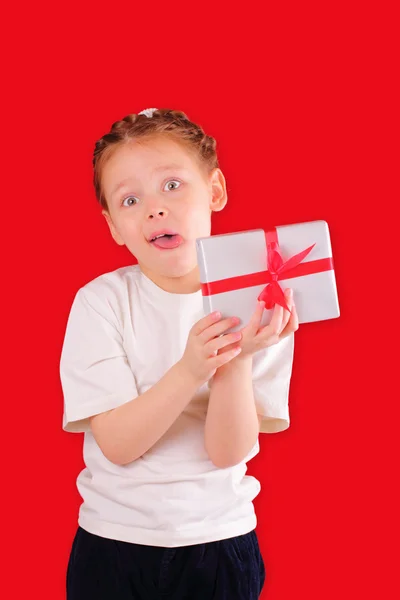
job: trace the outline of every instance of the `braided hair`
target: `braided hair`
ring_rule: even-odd
[[[108,205],[102,187],[101,175],[104,165],[114,152],[118,148],[134,139],[144,138],[148,139],[160,136],[167,136],[171,139],[185,146],[187,150],[195,155],[201,168],[208,173],[219,166],[216,150],[216,141],[213,137],[206,135],[201,126],[189,120],[184,112],[167,109],[156,109],[150,118],[144,114],[129,114],[122,119],[113,123],[110,132],[106,134],[95,143],[93,162],[94,175],[93,180],[96,198],[102,208],[108,212]]]

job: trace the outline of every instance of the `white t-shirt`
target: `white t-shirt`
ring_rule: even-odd
[[[84,467],[77,479],[78,490],[83,499],[79,512],[78,524],[89,532],[106,538],[148,545],[170,547],[189,545],[219,540],[247,533],[255,528],[257,522],[252,501],[260,492],[260,485],[256,478],[246,475],[246,462],[259,453],[258,441],[244,461],[233,467],[222,469],[213,465],[206,452],[204,442],[204,429],[209,393],[208,383],[200,387],[186,408],[159,441],[142,456],[127,465],[119,466],[106,459],[91,433],[88,417],[117,407],[132,400],[153,386],[183,355],[191,326],[204,316],[201,291],[188,294],[175,294],[163,290],[142,273],[138,265],[131,265],[99,276],[78,290],[73,302],[67,324],[60,362],[60,374],[64,398],[63,430],[73,432],[84,432]],[[289,427],[288,399],[294,347],[294,334],[271,347],[255,354],[253,360],[253,388],[258,414],[264,416],[261,432],[279,432]]]

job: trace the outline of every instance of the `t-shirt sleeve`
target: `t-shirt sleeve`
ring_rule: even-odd
[[[253,391],[258,415],[263,417],[260,428],[260,433],[273,433],[282,431],[288,428],[290,423],[289,410],[289,392],[294,352],[294,333],[281,340],[276,344],[256,353],[253,358]]]
[[[92,291],[82,287],[75,296],[68,319],[60,360],[60,376],[64,401],[64,407],[62,429],[69,432],[84,432],[89,430],[89,417],[115,408],[131,400],[138,395],[135,379],[124,349],[120,326],[116,312],[109,298],[104,298]]]

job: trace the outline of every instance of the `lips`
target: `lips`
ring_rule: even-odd
[[[164,236],[171,236],[176,235],[178,234],[174,231],[169,229],[162,229],[155,231],[149,235],[150,236],[146,239],[150,242],[153,242],[157,237]]]
[[[151,245],[159,249],[164,250],[171,250],[180,246],[183,242],[183,238],[178,234],[174,231],[169,229],[164,229],[155,231],[149,236],[148,240]]]

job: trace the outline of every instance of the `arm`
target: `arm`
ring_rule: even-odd
[[[261,418],[257,416],[252,384],[252,356],[237,357],[237,358],[218,369],[214,376],[211,388],[205,427],[205,445],[210,458],[217,467],[224,468],[238,464],[250,451],[256,443],[259,432]]]
[[[260,350],[276,344],[282,339],[288,336],[298,328],[298,319],[296,310],[290,290],[286,290],[285,295],[292,312],[285,311],[285,316],[281,306],[276,305],[270,324],[260,329],[264,302],[259,302],[255,312],[249,323],[242,331],[241,345],[242,353],[232,361],[219,368],[214,376],[211,388],[208,411],[206,420],[205,443],[210,458],[217,467],[225,468],[237,464],[244,459],[256,443],[261,425],[262,417],[257,415],[253,384],[253,355]],[[231,347],[227,346],[222,351],[227,351]],[[292,357],[290,354],[290,366]]]
[[[238,354],[236,350],[230,350],[219,356],[216,352],[236,339],[236,334],[218,336],[232,325],[231,319],[220,320],[221,315],[211,314],[194,324],[190,332],[183,357],[153,386],[144,393],[125,403],[109,411],[105,411],[90,418],[91,428],[96,441],[106,458],[116,464],[123,465],[133,461],[141,456],[157,442],[181,414],[200,386],[210,378],[220,366],[228,363]]]
[[[60,361],[60,374],[64,399],[63,429],[67,431],[86,432],[91,429],[98,446],[109,461],[120,465],[124,465],[140,457],[161,438],[183,411],[199,388],[212,377],[217,368],[233,359],[239,353],[233,349],[219,356],[217,352],[237,338],[234,334],[220,335],[233,325],[232,319],[222,319],[220,314],[212,313],[194,324],[190,332],[183,357],[160,380],[143,394],[139,393],[135,376],[126,356],[118,313],[120,307],[114,290],[101,284],[99,279],[78,291],[70,311]]]
[[[130,401],[112,410],[91,417],[90,421],[93,434],[96,441],[106,458],[115,464],[124,465],[140,457],[161,438],[185,408],[197,390],[198,384],[195,379],[187,376],[186,372],[178,361],[152,388]]]

